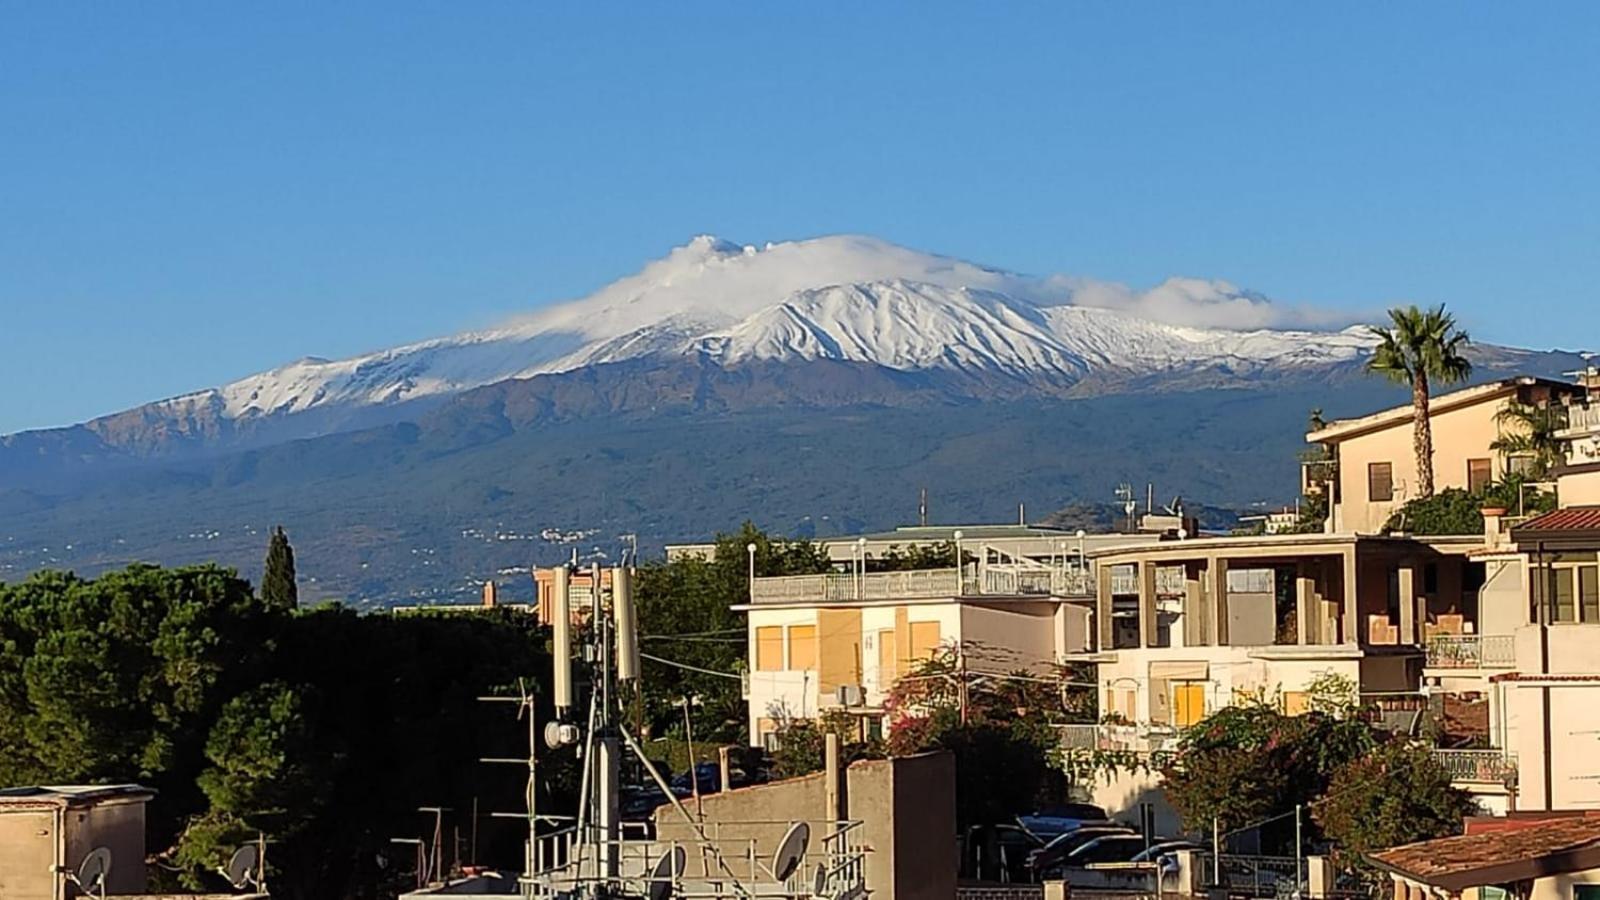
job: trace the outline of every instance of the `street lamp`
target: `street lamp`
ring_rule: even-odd
[[[753,541],[746,546],[748,558],[749,588],[750,602],[755,603],[754,591],[755,575],[755,558],[757,546]]]
[[[1085,571],[1086,567],[1085,541],[1086,533],[1084,529],[1079,529],[1076,533],[1078,544],[1079,568],[1080,572]]]
[[[956,530],[953,534],[955,549],[955,556],[956,566],[958,573],[958,590],[964,593],[965,584],[963,555],[961,545],[963,534],[962,530]]]
[[[855,543],[856,557],[856,577],[855,581],[856,599],[861,599],[862,593],[862,585],[865,573],[865,557],[866,539],[859,536]]]

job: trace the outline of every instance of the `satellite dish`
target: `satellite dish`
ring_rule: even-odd
[[[98,847],[91,851],[81,862],[75,879],[80,890],[88,894],[105,894],[105,881],[109,874],[112,861],[111,851],[104,847]]]
[[[803,859],[809,842],[809,825],[804,822],[795,822],[788,830],[780,843],[774,856],[772,870],[777,881],[786,881],[797,870]]]
[[[222,872],[232,887],[237,890],[256,880],[256,871],[259,861],[259,848],[254,844],[246,844],[236,850]]]
[[[682,876],[687,860],[685,849],[681,846],[674,846],[670,852],[663,854],[652,868],[649,876],[648,893],[649,900],[667,900],[673,889],[673,884]]]
[[[819,897],[823,897],[827,896],[828,876],[828,869],[826,863],[818,863],[815,872],[813,888],[813,894]]]

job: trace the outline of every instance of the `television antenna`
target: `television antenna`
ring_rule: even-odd
[[[1131,483],[1123,482],[1115,491],[1116,497],[1121,501],[1124,512],[1127,518],[1129,533],[1137,531],[1135,516],[1137,509],[1137,500]]]
[[[75,884],[81,893],[102,900],[107,895],[106,882],[112,865],[112,855],[109,849],[102,846],[93,849],[84,857],[75,871],[58,868],[57,871],[65,875],[67,879]]]

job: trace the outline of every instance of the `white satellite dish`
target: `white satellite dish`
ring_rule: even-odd
[[[813,886],[813,894],[818,897],[826,897],[829,878],[828,866],[824,863],[818,863],[816,867]]]
[[[99,847],[92,850],[81,862],[74,879],[81,892],[88,894],[104,896],[105,892],[105,883],[111,869],[112,855],[108,848]]]
[[[258,847],[254,844],[246,844],[236,850],[222,872],[234,889],[241,890],[251,883],[259,884],[257,869],[260,860]]]
[[[803,860],[809,841],[809,825],[804,822],[795,822],[787,831],[774,855],[772,869],[775,879],[781,882],[785,881],[797,870]]]
[[[670,852],[663,854],[652,868],[649,876],[648,891],[649,900],[666,900],[672,893],[674,882],[680,879],[686,867],[687,858],[685,849],[681,846],[674,846]]]

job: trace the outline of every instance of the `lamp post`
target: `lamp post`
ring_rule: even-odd
[[[755,555],[757,550],[757,546],[753,541],[746,546],[748,558],[749,592],[749,596],[750,602],[754,603],[755,599],[754,595],[755,569]]]
[[[865,571],[865,557],[866,539],[859,536],[855,543],[856,566],[853,566],[856,575],[855,582],[855,594],[858,601],[862,596]]]
[[[963,532],[957,529],[953,534],[955,549],[955,556],[956,566],[958,573],[958,591],[965,594],[964,564],[963,560],[962,545]]]

